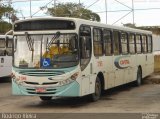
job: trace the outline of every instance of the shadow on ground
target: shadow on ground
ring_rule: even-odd
[[[110,100],[117,100],[113,98],[113,95],[116,95],[125,91],[125,92],[128,91],[132,90],[132,89],[136,88],[134,83],[130,83],[125,85],[124,85],[116,87],[117,88],[110,89],[106,91],[103,91],[102,95],[100,99],[100,100],[96,102],[92,102],[89,97],[90,96],[86,96],[79,98],[81,97],[71,98],[56,98],[49,101],[41,101],[39,98],[39,101],[33,102],[29,104],[23,105],[25,109],[26,108],[38,108],[36,109],[40,108],[42,109],[46,108],[49,109],[47,108],[52,108],[54,107],[62,109],[63,108],[76,108],[86,106],[92,104],[96,104],[100,101],[103,100],[109,101]],[[144,85],[146,84],[141,84]],[[37,96],[36,98],[38,98]]]
[[[0,77],[0,83],[6,83],[11,82],[11,78],[9,77]]]

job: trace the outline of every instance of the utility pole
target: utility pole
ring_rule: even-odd
[[[54,0],[54,8],[56,8],[56,0]]]
[[[108,19],[107,12],[107,0],[105,0],[105,4],[106,12],[106,25],[107,23],[107,17]]]
[[[54,4],[55,14],[54,18],[55,17],[57,16],[56,9],[56,0],[54,0]]]
[[[31,12],[32,8],[31,0],[30,1],[30,16],[32,19],[32,10]]]
[[[134,0],[132,0],[132,9],[133,21],[133,26],[135,23],[134,16],[135,18],[134,13]]]

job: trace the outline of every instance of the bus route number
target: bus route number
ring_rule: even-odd
[[[103,62],[102,61],[98,61],[98,63],[97,61],[98,67],[102,67],[103,66]]]

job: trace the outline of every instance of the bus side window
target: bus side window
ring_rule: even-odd
[[[142,35],[142,51],[143,53],[147,53],[147,36],[146,35]]]
[[[132,54],[136,53],[135,40],[135,35],[132,33],[130,33],[129,36],[129,50],[131,54]]]
[[[8,39],[10,38],[6,37],[6,52],[8,56],[12,56],[12,51],[13,39]]]
[[[147,50],[149,54],[150,53],[152,52],[152,36],[148,36],[148,43],[147,41],[148,47],[147,48],[149,49]]]
[[[119,37],[120,39],[119,35],[119,31],[113,31],[113,40],[114,42],[113,43],[114,55],[119,55],[120,51],[119,42]]]
[[[137,34],[136,35],[136,45],[137,53],[141,53],[142,52],[141,49],[142,49],[141,46],[141,36]]]
[[[6,54],[6,49],[5,51],[6,44],[5,39],[0,39],[0,56],[5,56]]]
[[[80,29],[80,33],[78,34],[80,34],[79,38],[80,44],[79,42],[80,46],[80,59],[81,61],[80,60],[81,64],[81,71],[82,69],[83,71],[89,62],[91,57],[91,48],[92,50],[91,43],[91,28],[88,26],[81,26]]]
[[[103,32],[104,45],[105,51],[105,55],[108,56],[112,54],[112,34],[110,30],[104,29]]]
[[[102,34],[102,30],[97,28],[95,28],[93,29],[93,33],[94,47],[94,55],[97,56],[102,56],[103,54],[103,45]]]
[[[120,36],[121,40],[121,49],[122,47],[121,51],[122,49],[122,54],[127,54],[128,52],[128,38],[127,33],[123,32],[121,32],[121,38]]]

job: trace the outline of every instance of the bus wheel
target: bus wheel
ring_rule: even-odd
[[[44,101],[48,101],[52,99],[52,97],[50,96],[40,96],[40,99]]]
[[[95,93],[91,94],[91,99],[92,101],[96,101],[99,100],[99,99],[101,95],[101,82],[99,78],[99,77],[96,78],[95,87]]]
[[[140,68],[138,68],[137,74],[137,78],[135,84],[136,82],[136,86],[140,86],[142,83],[142,73]]]

